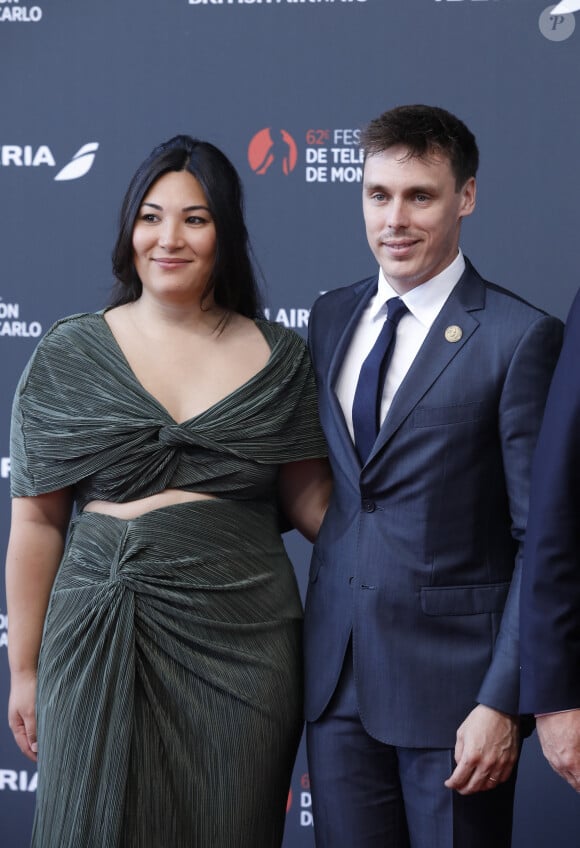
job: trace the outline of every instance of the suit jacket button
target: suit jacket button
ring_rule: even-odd
[[[374,512],[376,508],[376,504],[372,500],[368,499],[363,499],[362,504],[362,508],[365,512],[370,513]]]

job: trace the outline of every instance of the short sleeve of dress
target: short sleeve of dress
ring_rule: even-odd
[[[61,393],[58,363],[66,357],[66,346],[59,330],[61,322],[57,322],[48,331],[35,350],[19,380],[13,400],[10,435],[11,479],[11,493],[13,497],[39,495],[71,484],[74,480],[68,475],[61,479],[58,473],[59,464],[53,462],[60,455],[59,441],[66,437],[65,426],[59,427],[59,418],[62,412],[60,400]]]
[[[22,410],[20,402],[21,386],[26,377],[30,363],[19,381],[13,402],[10,432],[10,445],[11,471],[10,476],[12,496],[24,496],[37,494],[34,483],[34,479],[28,467]]]
[[[94,328],[104,325],[102,317],[95,313],[69,316],[55,323],[47,332],[36,348],[18,383],[12,407],[10,446],[11,456],[11,493],[13,497],[34,496],[72,486],[103,464],[103,452],[107,449],[112,464],[122,453],[123,447],[121,436],[116,446],[108,420],[102,415],[106,409],[100,376],[104,370],[96,361],[96,356],[106,357],[101,339],[95,337]],[[116,371],[115,364],[109,370]]]
[[[280,416],[272,431],[276,433],[277,453],[275,460],[282,463],[306,459],[327,457],[328,451],[325,438],[319,421],[315,375],[306,343],[298,334],[280,325],[261,322],[263,332],[275,351],[281,348],[282,354],[279,358],[280,375],[277,388],[280,396],[275,407]]]
[[[316,383],[313,369],[308,351],[305,346],[305,357],[304,364],[305,376],[303,392],[300,402],[296,405],[291,424],[295,437],[294,442],[297,454],[292,459],[300,459],[325,457],[329,454],[325,438],[319,420]]]

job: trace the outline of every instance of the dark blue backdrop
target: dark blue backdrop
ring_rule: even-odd
[[[246,185],[248,222],[265,281],[270,316],[306,333],[309,307],[318,292],[367,275],[375,267],[365,242],[360,207],[360,162],[355,130],[368,119],[401,102],[424,102],[441,105],[459,114],[476,133],[482,153],[477,212],[464,226],[463,247],[484,275],[564,318],[580,280],[576,272],[580,223],[578,151],[580,115],[574,94],[580,81],[580,32],[573,14],[554,17],[544,0],[164,0],[53,0],[25,6],[26,0],[0,0],[0,243],[2,256],[0,290],[0,396],[0,535],[5,546],[9,521],[8,413],[16,381],[40,334],[59,316],[104,307],[111,284],[110,255],[119,203],[133,169],[157,142],[183,130],[222,146],[237,166]],[[571,848],[579,845],[580,799],[543,763],[534,738],[525,745],[517,796],[514,848]],[[34,798],[34,767],[18,753],[4,721],[0,721],[0,837],[2,848],[23,848],[28,842]],[[301,750],[293,782],[285,848],[309,848],[313,845],[307,767]],[[8,686],[4,589],[0,589],[0,712],[5,715]],[[303,586],[309,546],[292,535],[287,541]]]

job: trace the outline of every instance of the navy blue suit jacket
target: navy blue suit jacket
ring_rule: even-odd
[[[454,747],[457,727],[478,701],[508,713],[517,713],[519,692],[518,616],[520,555],[526,523],[531,462],[549,383],[561,343],[561,323],[499,287],[484,281],[468,262],[466,271],[441,310],[395,397],[367,463],[361,468],[333,387],[358,320],[377,287],[377,277],[323,295],[315,304],[310,317],[310,347],[319,389],[320,418],[327,439],[334,478],[334,493],[313,552],[305,615],[306,718],[313,721],[322,714],[336,686],[351,631],[360,715],[369,734],[386,743],[409,747]],[[454,324],[463,331],[459,341],[446,341],[445,329]]]
[[[552,712],[580,707],[580,292],[572,306],[566,327],[564,343],[551,386],[534,462],[528,533],[525,546],[521,607],[521,710],[527,712]]]

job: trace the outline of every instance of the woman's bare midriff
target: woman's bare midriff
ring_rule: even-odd
[[[134,519],[148,512],[168,506],[192,501],[209,500],[216,499],[213,495],[174,489],[167,489],[154,495],[133,501],[118,503],[108,501],[94,500],[86,504],[83,511],[101,513],[125,520]]]

